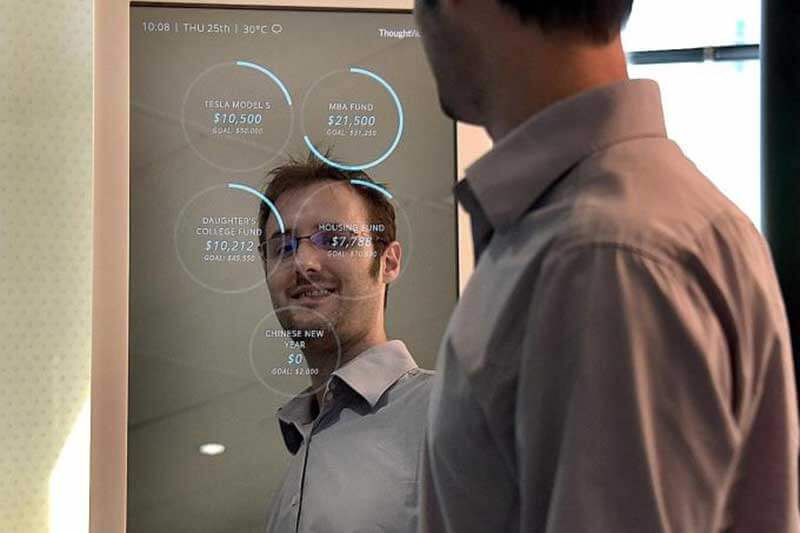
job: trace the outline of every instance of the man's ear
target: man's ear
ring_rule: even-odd
[[[398,241],[394,241],[387,245],[382,255],[381,262],[381,271],[384,283],[393,283],[399,276],[401,267],[402,253],[402,246]]]

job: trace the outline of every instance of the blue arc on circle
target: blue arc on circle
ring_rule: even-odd
[[[385,188],[373,183],[363,180],[355,179],[349,180],[353,184],[362,186],[370,188],[375,190],[385,195],[388,199],[392,199],[393,195],[387,190]]]
[[[260,192],[248,186],[235,183],[228,183],[228,188],[240,190],[247,192],[257,197],[267,205],[276,217],[281,233],[285,233],[285,227],[284,222],[276,206],[265,196]]]
[[[236,65],[256,70],[266,75],[277,84],[283,93],[289,106],[292,107],[292,99],[285,85],[276,75],[266,68],[257,64],[245,61],[237,61]]]
[[[313,144],[307,135],[303,137],[305,142],[311,152],[320,160],[331,166],[342,170],[351,171],[362,171],[378,165],[385,161],[396,149],[401,139],[404,128],[404,114],[402,105],[398,96],[394,89],[382,78],[376,74],[363,68],[351,67],[350,72],[367,76],[379,82],[389,93],[393,99],[397,109],[399,120],[397,134],[390,148],[379,158],[374,161],[360,165],[346,165],[332,160],[324,156]]]

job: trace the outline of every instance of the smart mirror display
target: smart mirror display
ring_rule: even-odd
[[[261,533],[290,458],[276,422],[276,409],[311,385],[314,371],[302,352],[307,344],[322,343],[334,354],[343,352],[338,332],[351,317],[367,311],[384,289],[373,276],[376,258],[392,239],[402,246],[398,275],[389,285],[384,319],[388,338],[402,340],[421,368],[431,368],[457,295],[458,278],[456,211],[451,193],[456,173],[455,123],[443,116],[412,14],[405,12],[258,8],[176,7],[136,4],[131,7],[129,403],[127,530],[131,533]],[[268,197],[268,184],[291,165],[324,166],[342,171],[355,198],[372,198],[392,207],[395,231],[391,235],[384,213],[337,202],[343,193],[320,187],[302,187],[274,202]],[[292,282],[291,266],[313,248],[320,258],[319,278],[296,294],[280,290]]]

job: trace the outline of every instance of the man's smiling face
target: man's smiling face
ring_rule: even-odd
[[[331,325],[342,343],[347,344],[369,333],[381,319],[384,285],[380,269],[376,272],[372,266],[377,259],[372,255],[373,245],[358,248],[358,253],[345,252],[342,257],[318,248],[308,239],[302,239],[294,254],[283,258],[269,258],[267,266],[269,292],[275,309],[292,308],[277,315],[284,329],[314,329],[329,330]],[[366,203],[353,189],[349,183],[326,180],[287,191],[278,197],[276,206],[287,225],[286,233],[297,236],[307,236],[320,231],[320,226],[341,224],[363,228],[369,224]],[[275,217],[271,215],[264,230],[268,239],[278,233]]]

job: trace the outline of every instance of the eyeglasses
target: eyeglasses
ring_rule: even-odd
[[[307,239],[318,249],[323,251],[344,250],[369,246],[374,242],[386,243],[386,240],[372,236],[368,233],[358,233],[346,231],[319,231],[306,236],[296,236],[284,234],[266,240],[263,245],[267,261],[280,260],[294,255],[299,247],[300,241]]]

